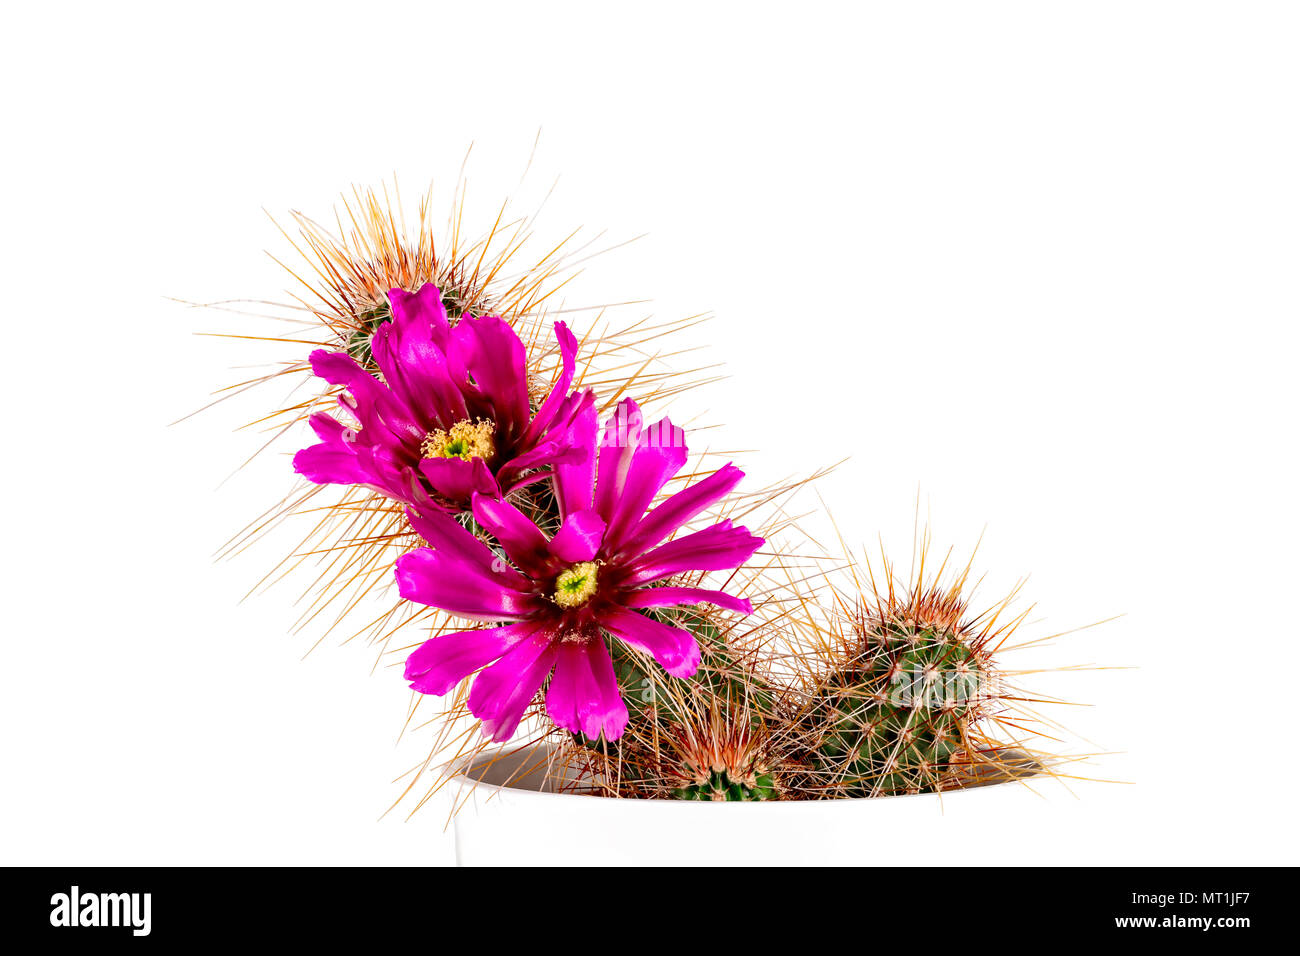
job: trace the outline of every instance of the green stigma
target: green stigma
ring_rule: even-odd
[[[566,608],[578,607],[585,603],[595,594],[597,585],[597,564],[593,562],[582,562],[571,567],[563,572],[557,577],[553,599],[557,605]]]

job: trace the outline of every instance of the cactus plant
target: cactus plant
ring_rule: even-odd
[[[813,763],[830,788],[850,797],[938,791],[943,788],[955,757],[966,749],[967,727],[982,716],[989,697],[985,686],[990,674],[989,656],[959,621],[962,603],[948,601],[910,602],[901,608],[891,604],[860,614],[853,624],[853,643],[843,664],[831,672],[813,698],[812,719],[818,725]]]
[[[779,768],[781,763],[764,717],[753,713],[745,703],[727,705],[715,699],[708,708],[686,716],[682,723],[673,726],[663,745],[658,761],[659,783],[668,790],[665,795],[675,799],[714,801],[758,801],[780,799]]]
[[[694,780],[672,791],[675,799],[692,800],[737,801],[769,800],[778,797],[773,774],[768,773],[735,782],[730,778],[728,771],[712,772],[708,779]]]
[[[692,765],[687,768],[692,771],[691,776],[679,778],[671,793],[674,798],[688,800],[730,801],[753,801],[777,799],[778,793],[775,775],[760,766],[746,768],[724,764],[720,766],[715,764],[697,767]]]

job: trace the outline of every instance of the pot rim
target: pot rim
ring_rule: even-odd
[[[951,795],[995,788],[1039,778],[1042,774],[1034,773],[937,792],[913,794],[895,794],[882,797],[855,797],[809,800],[721,801],[676,800],[632,797],[604,797],[594,794],[546,791],[503,784],[490,783],[470,776],[470,772],[479,765],[521,754],[542,751],[549,755],[556,748],[544,743],[513,747],[505,745],[456,760],[450,779],[455,785],[460,797],[466,800],[475,792],[483,792],[489,801],[504,793],[511,794],[510,799],[546,799],[566,801],[599,799],[604,802],[643,807],[678,807],[687,809],[706,806],[752,807],[765,809],[745,812],[799,812],[795,810],[780,810],[776,808],[825,807],[836,805],[853,805],[882,800],[941,801]]]

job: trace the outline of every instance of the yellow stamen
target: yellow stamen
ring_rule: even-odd
[[[597,564],[593,562],[582,562],[571,567],[560,574],[556,580],[554,599],[555,603],[564,608],[572,608],[584,604],[595,594],[597,587]]]
[[[428,433],[420,447],[422,458],[459,458],[468,462],[474,458],[489,459],[495,451],[493,440],[494,424],[486,419],[481,419],[476,422],[464,420],[453,425],[448,432],[438,428]]]

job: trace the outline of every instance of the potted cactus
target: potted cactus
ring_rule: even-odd
[[[649,835],[663,820],[717,838],[720,812],[699,804],[746,805],[725,826],[807,829],[809,820],[846,820],[825,807],[881,798],[900,816],[932,812],[930,798],[1051,773],[1065,757],[1048,753],[1026,707],[1034,695],[1010,684],[997,656],[1024,618],[1008,610],[1016,594],[983,611],[969,606],[971,564],[952,572],[946,557],[934,572],[928,533],[913,551],[916,573],[900,579],[888,559],[823,561],[789,516],[788,500],[812,478],[768,488],[746,489],[741,468],[691,455],[686,430],[652,412],[693,384],[695,373],[643,359],[644,345],[690,323],[583,330],[547,314],[548,287],[572,264],[569,252],[553,252],[519,268],[520,233],[494,248],[497,231],[466,245],[458,219],[445,247],[422,209],[413,237],[377,193],[361,193],[343,217],[354,229],[340,238],[300,216],[301,247],[322,283],[309,286],[307,326],[279,339],[292,353],[269,374],[239,385],[293,379],[313,397],[260,416],[297,436],[307,424],[317,437],[294,454],[300,489],[235,541],[238,547],[273,523],[312,516],[299,554],[320,556],[310,616],[337,606],[336,627],[364,613],[356,632],[397,659],[421,706],[443,700],[430,768],[408,783],[407,792],[427,796],[454,781],[464,846],[490,848],[477,821],[518,806],[516,824],[539,841],[549,829],[537,817],[602,814],[621,804],[645,820]],[[656,852],[689,853],[676,839],[655,842]],[[497,833],[517,826],[497,818]]]

